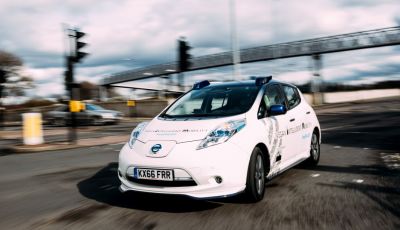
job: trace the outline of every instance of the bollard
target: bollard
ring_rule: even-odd
[[[22,114],[23,118],[23,143],[26,145],[36,145],[41,144],[44,142],[43,138],[42,121],[42,117],[40,113],[24,113],[26,114]]]

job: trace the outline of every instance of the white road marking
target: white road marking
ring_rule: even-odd
[[[338,149],[342,147],[340,146],[334,146],[334,149]]]
[[[365,148],[367,147],[363,148],[365,150],[369,150],[369,148]]]
[[[333,127],[322,129],[321,130],[321,131],[325,131],[334,130],[342,128],[354,126],[355,125],[345,125],[341,126]]]
[[[114,146],[117,145],[125,144],[125,142],[121,142],[119,143],[109,144],[112,145]]]
[[[112,185],[104,185],[100,186],[101,189],[105,189],[110,187],[111,186],[112,188]]]
[[[399,169],[400,167],[400,153],[380,153],[382,159],[387,167],[391,169]]]
[[[319,174],[311,174],[311,177],[319,177],[321,175]]]
[[[353,182],[359,183],[363,183],[365,181],[361,179],[353,179]]]
[[[104,189],[105,190],[110,190],[115,188],[117,186],[113,186],[109,187]]]

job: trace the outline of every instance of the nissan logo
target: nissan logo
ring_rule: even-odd
[[[152,153],[156,154],[158,152],[162,149],[162,145],[160,144],[156,144],[152,146],[151,149]]]

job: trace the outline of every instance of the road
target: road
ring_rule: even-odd
[[[320,164],[313,170],[300,165],[275,178],[267,184],[265,199],[258,203],[250,204],[240,197],[214,200],[194,200],[186,197],[135,193],[120,194],[117,188],[119,184],[116,174],[118,152],[122,144],[58,151],[18,155],[5,155],[0,157],[0,229],[400,229],[400,98],[390,100],[319,107],[317,111],[322,126],[323,140]]]

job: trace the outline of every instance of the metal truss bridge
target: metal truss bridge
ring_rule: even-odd
[[[240,57],[241,63],[247,63],[294,57],[319,55],[321,54],[379,47],[387,46],[400,45],[400,26],[350,33],[291,42],[249,48],[240,50]],[[104,86],[143,79],[164,76],[171,74],[177,73],[177,62],[160,64],[113,74],[105,78],[101,84]],[[196,57],[191,60],[192,65],[190,66],[189,71],[199,70],[217,67],[232,65],[233,63],[232,52],[224,52],[215,54]]]

